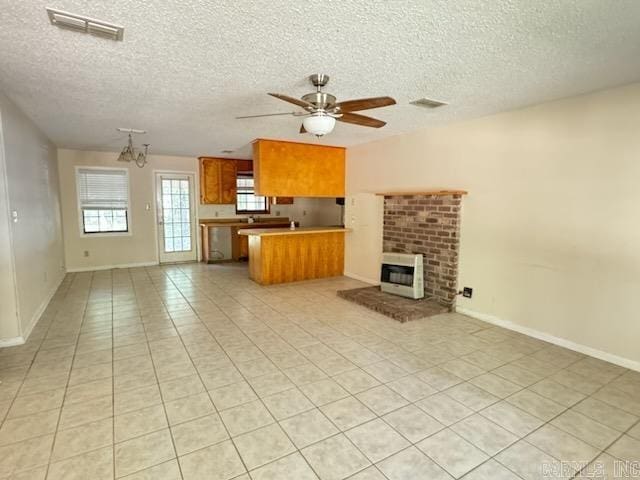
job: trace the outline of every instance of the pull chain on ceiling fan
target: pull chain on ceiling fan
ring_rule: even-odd
[[[329,76],[324,74],[314,74],[309,77],[310,81],[316,88],[316,92],[306,94],[300,99],[277,93],[269,93],[269,95],[302,108],[305,111],[300,111],[255,115],[235,117],[239,119],[286,115],[305,117],[300,128],[300,133],[310,133],[319,137],[329,133],[333,130],[336,120],[347,123],[375,128],[382,128],[386,122],[367,116],[359,114],[353,112],[394,105],[396,101],[392,98],[387,96],[381,97],[366,98],[337,102],[335,96],[321,90],[329,82]]]

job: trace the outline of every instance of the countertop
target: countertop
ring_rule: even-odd
[[[244,221],[236,221],[232,219],[201,219],[198,221],[199,225],[207,227],[244,227],[251,228],[266,225],[279,224],[284,225],[288,225],[290,221],[287,217],[274,217],[267,219],[258,219],[251,223]]]
[[[330,233],[335,232],[348,232],[351,230],[343,227],[342,227],[299,227],[293,230],[289,228],[273,228],[269,229],[249,228],[238,230],[238,235],[257,236],[268,236],[285,235]]]

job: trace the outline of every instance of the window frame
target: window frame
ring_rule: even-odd
[[[87,238],[110,237],[115,237],[132,236],[133,232],[132,224],[131,203],[131,185],[129,173],[129,169],[125,168],[94,166],[85,166],[77,165],[75,169],[76,203],[79,231],[80,237]],[[125,172],[127,184],[127,205],[126,209],[117,208],[113,209],[87,208],[87,210],[125,210],[127,225],[127,231],[85,232],[84,219],[84,209],[81,204],[80,196],[79,175],[79,170],[105,170]]]
[[[254,179],[254,191],[253,195],[255,196],[255,179],[253,174],[239,173],[236,176],[236,193],[235,210],[236,214],[245,214],[249,215],[258,214],[270,214],[270,204],[269,197],[258,195],[257,196],[265,198],[265,209],[261,210],[256,210],[238,209],[238,199],[239,195],[251,195],[249,194],[242,194],[237,191],[237,183],[238,179],[243,178],[249,178]]]

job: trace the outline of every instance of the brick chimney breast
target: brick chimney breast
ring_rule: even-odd
[[[425,295],[432,298],[442,305],[452,308],[455,303],[457,292],[458,260],[459,252],[459,232],[462,196],[458,194],[438,195],[396,195],[384,196],[383,251],[423,255]]]

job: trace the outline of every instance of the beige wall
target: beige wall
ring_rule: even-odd
[[[64,276],[64,268],[57,168],[56,148],[33,123],[6,97],[0,94],[0,113],[2,120],[3,158],[4,187],[0,189],[0,211],[0,248],[3,252],[0,256],[0,293],[1,297],[0,339],[8,340],[17,336],[26,339]],[[13,210],[18,213],[18,221],[14,222],[8,217]]]
[[[0,109],[0,345],[11,342],[11,339],[17,339],[20,335],[20,329],[17,308],[11,233],[9,199],[8,195],[2,131],[2,112]]]
[[[150,155],[148,164],[143,168],[116,161],[118,153],[58,149],[66,264],[67,270],[72,271],[133,265],[154,264],[158,259],[154,190],[155,171],[176,171],[197,173],[197,159],[190,157],[178,157]],[[75,173],[76,166],[97,166],[119,168],[128,168],[130,187],[130,235],[82,236],[80,228]],[[84,256],[85,251],[89,251],[89,257]]]
[[[640,295],[640,84],[559,101],[435,129],[425,130],[348,149],[347,174],[347,219],[354,232],[347,236],[346,272],[376,281],[381,244],[381,200],[363,192],[457,188],[470,191],[463,201],[459,285],[474,287],[473,299],[459,298],[459,307],[496,321],[514,322],[512,327],[542,333],[615,356],[606,358],[640,368],[640,326],[637,303]]]

